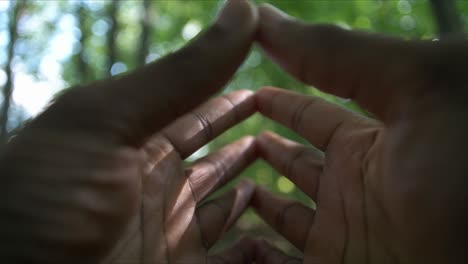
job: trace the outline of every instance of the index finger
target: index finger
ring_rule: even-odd
[[[156,62],[124,76],[84,87],[71,89],[60,98],[42,115],[34,122],[33,126],[52,128],[58,128],[70,131],[84,131],[89,135],[97,136],[100,141],[110,142],[114,144],[127,144],[139,146],[152,134],[205,100],[220,89],[231,77],[245,57],[252,43],[257,27],[257,16],[256,9],[245,0],[229,0],[215,24],[190,44],[178,51],[163,58]]]
[[[370,34],[363,32],[345,30],[331,25],[309,25],[292,18],[270,5],[264,5],[259,8],[260,18],[259,42],[267,52],[289,72],[302,81],[325,91],[342,97],[355,99],[364,107],[384,120],[388,119],[388,114],[394,114],[391,108],[407,95],[415,94],[417,89],[423,89],[422,76],[427,67],[430,51],[430,42],[405,41],[397,38],[376,34]]]
[[[378,127],[379,124],[374,120],[369,119],[349,111],[337,105],[325,101],[317,97],[308,96],[285,90],[271,87],[266,87],[258,91],[255,98],[258,110],[261,114],[281,123],[295,131],[305,138],[313,145],[323,151],[326,151],[328,146],[332,143],[336,142],[340,139],[345,138],[353,130],[374,127]]]

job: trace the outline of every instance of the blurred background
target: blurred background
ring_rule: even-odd
[[[80,85],[126,72],[153,61],[177,49],[192,39],[215,18],[224,1],[218,0],[51,0],[0,0],[0,140],[5,141],[15,128],[39,113],[55,95],[71,86]],[[421,39],[436,40],[447,35],[461,32],[468,27],[468,1],[438,0],[366,0],[325,1],[313,0],[278,0],[254,2],[270,2],[291,15],[315,23],[332,23],[347,29],[357,29],[394,35],[409,39]],[[259,49],[255,47],[223,93],[242,88],[255,90],[262,86],[273,85],[319,96],[355,111],[365,114],[351,101],[327,95],[294,80],[269,61]],[[187,162],[197,159],[218,148],[247,134],[255,135],[264,130],[272,130],[284,136],[305,143],[301,138],[287,129],[259,116],[255,115],[222,135],[190,157]],[[279,194],[301,201],[313,207],[313,202],[289,181],[269,167],[262,161],[258,161],[243,173],[242,177],[247,177]],[[215,251],[225,247],[237,239],[239,232],[260,235],[272,241],[278,246],[292,254],[300,254],[291,245],[281,238],[249,210],[236,225],[216,247]]]

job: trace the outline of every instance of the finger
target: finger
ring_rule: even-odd
[[[237,91],[221,96],[210,101],[201,106],[190,113],[182,117],[165,129],[163,133],[173,145],[183,159],[190,155],[195,151],[207,143],[212,139],[249,116],[254,113],[256,108],[253,92],[246,90]]]
[[[255,188],[254,184],[249,181],[245,180],[240,182],[236,187],[219,198],[206,202],[197,209],[197,217],[200,227],[204,244],[206,249],[209,249],[231,226],[240,216],[248,206],[254,192]]]
[[[288,256],[278,249],[265,241],[257,242],[255,261],[256,264],[301,264],[302,262],[300,259]]]
[[[186,169],[186,173],[196,202],[199,202],[219,187],[237,175],[254,161],[256,157],[255,144],[255,139],[249,135],[239,140],[218,150],[199,160]]]
[[[253,263],[256,251],[255,252],[256,246],[256,241],[252,239],[248,238],[243,238],[232,247],[229,249],[219,254],[213,255],[208,258],[208,264],[248,264]]]
[[[256,95],[256,101],[258,110],[264,115],[287,126],[301,135],[311,143],[322,151],[326,151],[327,147],[334,141],[348,135],[351,130],[359,128],[376,127],[377,123],[374,121],[351,112],[337,105],[325,101],[317,97],[302,95],[297,93],[275,88],[268,87],[260,90]]]
[[[255,209],[259,216],[267,222],[274,229],[288,240],[300,250],[303,251],[305,246],[309,229],[313,223],[315,211],[296,201],[291,201],[278,197],[261,187],[257,187],[251,202],[251,206]]]
[[[283,138],[278,135],[271,132],[265,132],[257,137],[257,149],[259,156],[292,181],[303,191],[307,194],[315,201],[319,178],[323,170],[323,153],[313,148],[304,146],[295,142]],[[277,154],[281,152],[281,156]]]
[[[257,26],[257,10],[246,0],[232,0],[227,2],[218,19],[212,26],[187,46],[178,51],[163,58],[156,62],[124,76],[85,87],[71,90],[65,94],[43,115],[34,123],[38,126],[57,127],[74,131],[86,131],[87,135],[98,137],[102,141],[121,144],[130,144],[139,146],[145,141],[147,137],[199,104],[216,92],[228,81],[244,59],[250,48]]]
[[[426,68],[424,61],[427,60],[429,43],[419,42],[410,42],[395,38],[361,32],[349,31],[330,25],[308,25],[289,17],[271,5],[264,5],[259,8],[260,19],[259,41],[270,56],[296,77],[305,83],[313,85],[327,92],[346,98],[356,99],[363,106],[386,120],[387,113],[391,113],[392,102],[402,99],[402,94],[409,95],[416,88],[422,88],[423,83],[418,83],[422,78],[422,70]]]

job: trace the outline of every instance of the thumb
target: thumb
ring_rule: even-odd
[[[345,30],[331,25],[309,25],[290,17],[281,11],[270,5],[264,5],[259,8],[260,20],[258,41],[270,56],[285,69],[301,81],[338,96],[357,100],[361,105],[382,118],[386,120],[386,115],[397,101],[401,99],[403,91],[408,94],[408,86],[419,88],[417,82],[421,79],[424,60],[430,44],[425,42],[407,41],[376,34]]]
[[[257,29],[257,10],[247,0],[229,0],[215,23],[191,43],[180,50],[163,58],[158,61],[124,76],[79,88],[73,88],[56,101],[48,110],[33,123],[38,126],[56,127],[75,132],[85,132],[89,135],[97,136],[100,141],[109,141],[113,143],[122,144],[141,145],[146,138],[172,121],[201,103],[216,92],[229,80],[248,53]]]

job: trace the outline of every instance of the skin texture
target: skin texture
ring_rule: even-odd
[[[181,50],[126,76],[70,90],[16,135],[0,152],[1,185],[0,216],[0,259],[6,263],[171,263],[254,263],[261,264],[308,263],[312,264],[363,263],[466,263],[467,229],[467,142],[465,74],[468,58],[465,41],[417,42],[347,31],[324,25],[308,25],[287,17],[269,5],[260,7],[260,29],[256,9],[244,1],[229,1],[216,23],[196,40]],[[286,70],[302,81],[339,96],[354,99],[374,115],[375,119],[360,116],[317,98],[268,87],[257,92],[239,91],[219,97],[199,106],[226,83],[245,57],[255,36],[268,54]],[[245,181],[214,200],[204,201],[207,196],[250,164],[258,155],[294,182],[318,204],[316,210],[274,195]],[[250,204],[275,229],[304,253],[303,259],[291,258],[264,241],[256,241],[246,238],[219,255],[208,256],[208,250]],[[247,136],[189,165],[184,165],[184,159],[213,138],[257,111],[299,133],[314,146],[304,146],[267,131],[256,138]]]
[[[197,106],[219,90],[230,78],[247,54],[254,39],[258,21],[257,10],[245,1],[229,1],[216,22],[193,42],[179,51],[127,75],[87,86],[73,88],[62,96],[37,118],[28,124],[2,149],[0,160],[1,179],[0,228],[2,263],[204,263],[226,263],[226,259],[237,263],[248,262],[253,256],[254,242],[248,239],[218,256],[207,257],[207,251],[238,217],[247,206],[254,189],[251,183],[245,182],[215,200],[202,203],[206,196],[238,173],[254,159],[255,146],[253,137],[246,137],[188,166],[184,166],[183,160],[214,137],[254,112],[255,103],[251,92],[240,91],[217,98],[193,110]]]
[[[258,136],[258,150],[261,157],[290,179],[316,202],[317,209],[313,210],[297,202],[284,199],[258,187],[252,201],[253,206],[262,218],[304,253],[303,260],[291,259],[266,243],[259,243],[257,254],[260,263],[308,263],[312,264],[365,263],[465,263],[468,258],[466,251],[468,232],[466,226],[468,197],[466,193],[468,164],[466,155],[468,127],[463,120],[468,111],[465,74],[461,72],[468,67],[467,41],[454,39],[436,42],[408,41],[376,35],[344,30],[329,25],[308,25],[287,16],[272,6],[266,5],[260,7],[259,42],[269,55],[286,70],[302,81],[339,96],[353,99],[374,115],[375,119],[360,116],[317,98],[270,87],[260,90],[256,95],[258,110],[264,115],[296,131],[315,147],[305,146],[268,132]]]

